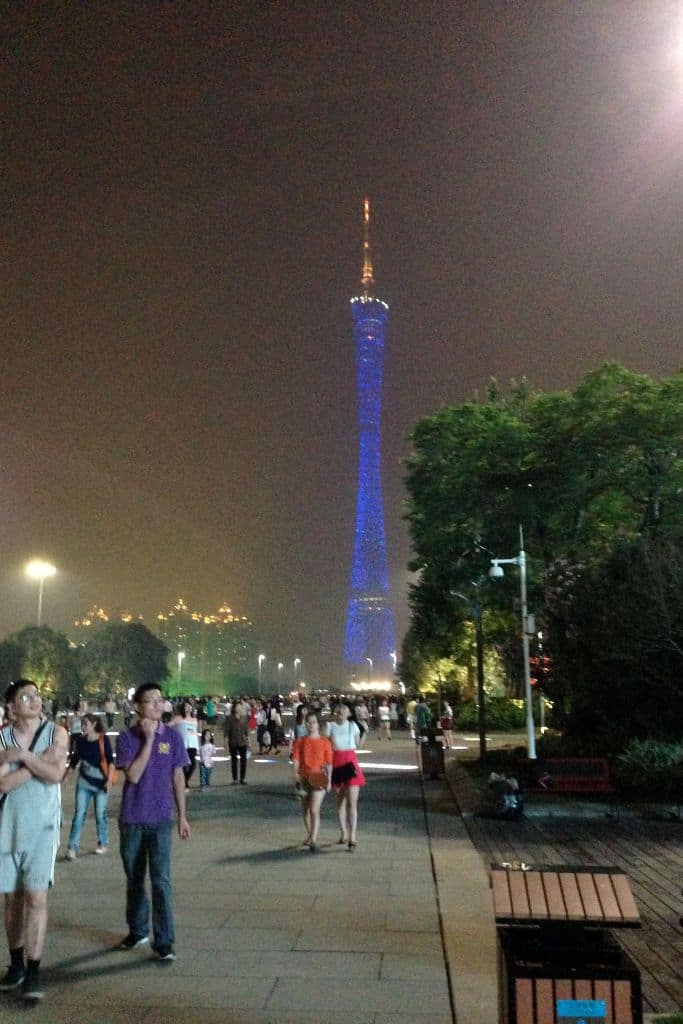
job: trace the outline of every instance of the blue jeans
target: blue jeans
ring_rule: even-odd
[[[68,845],[70,849],[78,852],[83,825],[86,817],[89,803],[93,798],[94,804],[98,845],[103,846],[108,846],[108,826],[107,815],[108,795],[106,791],[91,784],[79,777],[76,788],[75,809]]]
[[[170,947],[175,942],[170,871],[170,863],[173,823],[165,822],[156,825],[120,824],[120,851],[127,882],[126,918],[130,934],[138,938],[147,937],[149,930],[149,900],[145,887],[145,881],[148,864],[152,896],[152,925],[155,948]]]

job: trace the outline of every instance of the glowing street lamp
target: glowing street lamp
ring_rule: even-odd
[[[501,566],[507,564],[519,566],[520,576],[522,636],[525,688],[526,720],[527,733],[528,753],[529,759],[536,759],[535,730],[534,726],[529,657],[529,617],[527,609],[527,582],[526,559],[523,538],[523,532],[521,524],[519,528],[520,542],[520,553],[514,558],[492,558],[489,576],[493,579],[504,577],[504,572]]]
[[[260,696],[262,689],[262,665],[266,658],[265,654],[258,654],[258,691]]]
[[[392,651],[391,653],[390,651],[390,657],[392,661],[394,674],[396,673],[397,665],[397,653],[396,651]]]
[[[43,590],[44,580],[54,576],[57,572],[56,568],[52,564],[42,560],[34,559],[29,562],[25,568],[26,575],[30,578],[39,581],[37,624],[40,627],[42,619],[42,612]]]
[[[177,697],[180,694],[181,682],[182,664],[186,656],[186,652],[180,649],[177,653],[178,668],[177,677],[177,688],[176,693]]]
[[[294,669],[294,688],[296,689],[297,684],[298,672],[298,668],[301,663],[301,658],[295,658],[293,663]]]
[[[368,680],[369,684],[372,680],[373,660],[369,657],[366,657],[365,661],[367,661],[369,665]]]

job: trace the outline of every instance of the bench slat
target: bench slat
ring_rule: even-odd
[[[508,882],[509,882],[513,913],[516,918],[528,918],[530,915],[530,910],[524,878],[525,873],[521,871],[508,872]]]
[[[536,978],[536,1024],[555,1024],[555,1009],[553,995],[553,983],[552,979],[546,978]]]
[[[606,1011],[605,1018],[607,1022],[613,1022],[612,987],[611,982],[607,980],[603,980],[599,979],[594,981],[594,999],[604,1001]]]
[[[594,883],[592,874],[586,873],[577,873],[576,877],[580,894],[586,918],[596,920],[603,920],[603,914],[596,887]]]
[[[628,878],[622,874],[611,875],[611,879],[621,912],[622,918],[626,921],[639,921],[640,917],[638,909],[633,896]]]
[[[558,876],[556,872],[543,872],[542,879],[550,916],[556,919],[566,919],[567,912]]]
[[[508,882],[508,871],[494,870],[492,873],[492,882],[494,905],[494,912],[497,917],[506,917],[512,915],[512,906]]]
[[[580,896],[575,874],[562,871],[559,875],[560,884],[567,911],[567,916],[569,920],[582,920],[585,916],[584,910]]]
[[[545,918],[549,917],[549,913],[542,880],[541,873],[537,871],[524,872],[531,915],[532,917]]]
[[[598,873],[593,876],[604,917],[611,921],[620,921],[622,916],[618,901],[613,888],[610,874]]]

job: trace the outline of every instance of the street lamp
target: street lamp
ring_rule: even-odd
[[[298,668],[301,663],[301,658],[295,658],[293,663],[294,669],[294,687],[296,690],[297,686]]]
[[[397,653],[396,651],[392,651],[391,653],[390,651],[390,657],[392,661],[394,674],[396,673],[397,665]]]
[[[186,656],[186,652],[180,649],[177,653],[178,666],[177,681],[177,685],[176,696],[180,696],[181,680],[182,668],[182,664]]]
[[[504,570],[500,567],[505,564],[515,565],[520,568],[521,613],[523,656],[525,687],[526,721],[529,759],[536,759],[536,751],[529,658],[529,618],[527,608],[527,586],[526,557],[524,549],[523,532],[521,524],[519,528],[520,542],[520,550],[518,556],[511,558],[492,558],[489,575],[493,580],[504,577]]]
[[[486,743],[486,718],[483,657],[483,642],[482,605],[479,596],[474,601],[464,593],[456,591],[451,591],[451,595],[460,599],[468,605],[471,617],[475,625],[477,672],[478,713],[479,744],[480,760],[484,763],[487,754]],[[481,576],[479,580],[473,582],[473,586],[478,589],[485,578]]]
[[[278,670],[278,692],[282,692],[282,673],[284,666],[283,662],[279,661],[277,666]]]
[[[41,627],[42,615],[43,587],[45,579],[52,577],[56,574],[57,570],[52,564],[42,560],[34,559],[29,562],[25,568],[26,575],[30,578],[39,581],[37,620],[37,626]]]
[[[365,659],[369,664],[368,682],[371,684],[372,680],[373,660],[369,657],[365,657],[367,658]]]
[[[262,690],[262,665],[266,658],[265,654],[258,654],[258,692],[260,697]]]

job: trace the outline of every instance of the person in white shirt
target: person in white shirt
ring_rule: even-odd
[[[328,735],[331,740],[333,751],[332,786],[335,793],[340,831],[339,844],[347,844],[350,852],[355,851],[357,843],[358,801],[360,789],[366,783],[358,761],[356,751],[362,744],[361,733],[357,723],[353,720],[351,708],[348,704],[340,702],[336,708],[335,719],[328,724]]]

